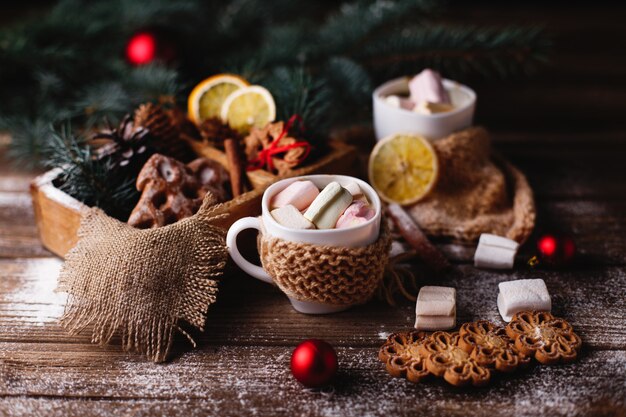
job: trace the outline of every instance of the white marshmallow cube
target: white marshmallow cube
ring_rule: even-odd
[[[302,214],[295,206],[291,205],[287,205],[273,210],[270,213],[273,218],[280,224],[286,227],[294,229],[315,229],[315,225],[305,218]]]
[[[415,328],[419,330],[446,330],[455,327],[456,321],[456,290],[450,287],[430,286],[425,286],[421,288],[417,298],[416,309],[416,317]]]
[[[512,269],[519,245],[516,241],[495,235],[483,233],[480,237],[477,249],[474,256],[474,266],[478,268],[499,269]]]
[[[528,310],[547,311],[551,311],[551,299],[545,283],[542,279],[524,279],[504,282],[499,283],[499,293],[497,299],[498,310],[504,321],[509,322],[516,313]]]

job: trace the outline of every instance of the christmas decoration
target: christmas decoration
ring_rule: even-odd
[[[0,130],[10,129],[13,139],[11,145],[13,154],[29,160],[48,144],[49,135],[38,135],[37,128],[71,117],[77,126],[99,124],[104,116],[115,123],[130,109],[148,101],[157,101],[166,96],[174,96],[180,101],[186,93],[185,88],[224,68],[234,68],[271,91],[276,102],[277,120],[287,120],[291,114],[300,114],[308,125],[307,138],[312,141],[323,136],[332,121],[359,121],[368,118],[372,86],[394,75],[404,75],[429,65],[451,77],[478,72],[487,75],[526,74],[544,61],[549,45],[543,32],[534,28],[506,27],[488,28],[469,25],[451,27],[440,19],[431,18],[436,7],[438,16],[442,8],[433,1],[402,0],[391,2],[378,0],[325,2],[248,0],[243,7],[235,0],[217,2],[156,0],[147,3],[130,0],[88,2],[77,7],[74,0],[60,0],[47,13],[0,31]],[[163,66],[162,50],[176,50],[181,65],[175,68]],[[119,50],[128,44],[128,58]],[[176,48],[167,48],[168,40],[175,41]],[[298,16],[298,24],[293,24],[293,16]]]
[[[181,140],[181,126],[160,106],[150,103],[140,105],[135,111],[134,116],[134,125],[135,129],[144,128],[148,130],[150,137],[150,145],[156,152],[173,157],[183,162],[188,162],[194,159],[196,156],[187,143]]]
[[[187,99],[187,110],[190,118],[197,126],[205,120],[212,118],[221,118],[222,106],[225,101],[232,93],[249,85],[248,81],[237,75],[229,74],[217,74],[207,78],[194,87]]]
[[[126,56],[129,62],[134,65],[143,65],[152,62],[156,57],[157,42],[155,34],[143,32],[131,37],[126,47]]]
[[[199,128],[200,135],[206,143],[212,146],[223,149],[225,139],[233,139],[239,142],[243,139],[239,133],[232,129],[219,118],[208,118],[201,123],[198,128]]]
[[[125,52],[127,61],[132,65],[137,66],[153,63],[157,60],[164,62],[170,62],[175,58],[176,52],[173,43],[162,34],[154,31],[143,31],[133,35],[128,41]]]
[[[545,234],[538,239],[537,242],[538,258],[539,264],[551,267],[564,267],[570,265],[575,258],[576,250],[576,246],[574,240],[570,237],[565,235],[551,234]],[[536,261],[531,260],[531,264],[536,264]]]
[[[291,361],[291,370],[292,374],[299,382],[308,387],[317,388],[327,385],[333,378],[337,372],[338,364],[337,354],[331,345],[324,341],[317,339],[308,339],[298,345],[292,354]]]
[[[94,152],[89,144],[92,141],[82,136],[74,136],[70,125],[64,125],[59,132],[54,131],[50,133],[50,147],[48,151],[47,163],[50,168],[58,168],[61,172],[55,184],[59,189],[89,206],[99,207],[111,216],[125,221],[140,196],[135,187],[135,177],[131,171],[135,168],[119,169],[119,165],[113,161],[130,161],[127,157],[122,156],[113,158],[103,157],[98,153]],[[139,158],[133,158],[133,165],[136,163],[140,169]],[[117,145],[110,142],[111,147],[117,149]],[[140,153],[142,160],[146,153]],[[136,151],[131,148],[134,156]]]
[[[253,127],[248,136],[244,139],[245,145],[245,150],[248,160],[248,170],[265,169],[271,172],[277,171],[279,175],[285,174],[302,163],[307,157],[311,150],[311,146],[309,142],[288,136],[291,129],[296,121],[301,121],[297,115],[293,115],[286,124],[282,122],[269,123],[263,128],[259,128]]]
[[[107,130],[96,133],[93,137],[94,142],[105,140],[108,142],[105,145],[99,148],[97,152],[98,158],[108,158],[112,164],[112,168],[125,167],[132,167],[134,172],[138,171],[148,159],[151,153],[148,149],[149,129],[142,127],[135,128],[133,120],[127,114],[117,128],[110,128]]]

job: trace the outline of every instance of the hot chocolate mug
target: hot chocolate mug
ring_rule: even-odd
[[[336,246],[353,248],[366,246],[375,242],[378,238],[380,230],[382,206],[378,195],[370,185],[363,181],[354,177],[337,175],[308,175],[281,180],[268,187],[262,198],[262,213],[260,217],[247,217],[240,219],[233,224],[228,231],[226,241],[230,255],[235,263],[245,272],[253,277],[273,285],[272,279],[262,267],[251,263],[242,256],[237,246],[237,236],[243,229],[261,229],[261,218],[265,233],[287,241],[317,245]],[[275,195],[294,182],[304,180],[311,180],[320,190],[330,183],[335,181],[344,186],[356,182],[376,213],[373,218],[359,225],[340,229],[321,229],[305,230],[288,228],[276,222],[270,213],[270,202]],[[295,310],[308,314],[326,314],[346,310],[351,306],[342,306],[297,300],[289,297],[291,303]]]

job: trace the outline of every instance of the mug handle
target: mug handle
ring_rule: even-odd
[[[256,229],[260,231],[260,221],[258,217],[246,217],[238,220],[230,227],[227,233],[226,242],[230,255],[235,263],[245,272],[251,276],[267,283],[273,284],[272,279],[263,268],[251,263],[242,256],[237,246],[237,237],[240,232],[247,229]]]

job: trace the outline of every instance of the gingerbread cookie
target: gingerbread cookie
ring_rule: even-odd
[[[549,365],[561,362],[570,362],[575,360],[582,344],[580,337],[574,332],[572,327],[567,321],[553,316],[549,312],[539,311],[523,311],[514,315],[511,321],[506,327],[506,331],[509,337],[515,341],[515,346],[522,354],[535,357],[540,363]]]
[[[420,352],[420,346],[427,337],[427,333],[412,331],[410,332],[403,332],[390,335],[385,343],[379,351],[379,358],[386,366],[387,371],[394,377],[403,377],[412,382],[416,383],[420,382],[429,375],[424,358]]]
[[[471,383],[474,386],[483,386],[488,384],[490,380],[491,374],[488,368],[478,364],[476,360],[471,357],[470,353],[458,346],[459,338],[459,332],[450,333],[439,331],[430,335],[420,346],[420,352],[422,356],[426,357],[426,367],[429,372],[437,376],[442,376],[449,383],[455,386],[463,386]]]
[[[481,366],[492,368],[502,372],[514,372],[518,367],[527,365],[531,358],[519,352],[515,347],[514,342],[507,334],[505,329],[485,320],[481,320],[474,322],[466,323],[462,325],[459,331],[459,339],[458,343],[459,347],[469,353],[471,357]]]
[[[226,199],[228,195],[225,188],[229,180],[228,174],[224,167],[214,161],[204,158],[200,158],[186,165],[174,159],[155,153],[144,165],[138,176],[136,184],[137,189],[142,192],[140,199],[130,216],[128,222],[132,226],[143,229],[158,227],[174,223],[183,218],[190,217],[198,211],[206,194],[211,191],[218,202]]]

